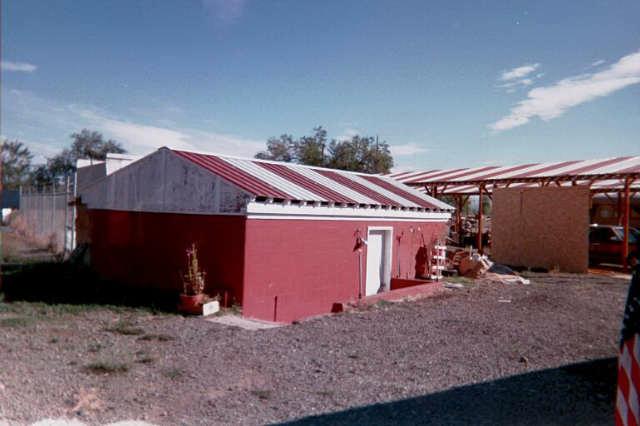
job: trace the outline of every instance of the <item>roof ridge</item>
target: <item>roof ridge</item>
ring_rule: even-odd
[[[164,146],[159,149],[167,149],[171,151],[187,152],[193,154],[213,156],[222,158],[226,158],[270,164],[286,165],[291,166],[318,170],[337,171],[343,173],[368,176],[388,176],[387,174],[383,175],[379,173],[369,173],[350,171],[339,169],[301,164],[293,162],[280,161],[274,160],[269,160],[247,157],[203,151],[187,149],[176,149]]]

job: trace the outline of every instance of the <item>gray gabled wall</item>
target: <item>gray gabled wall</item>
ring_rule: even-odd
[[[243,213],[247,204],[251,198],[249,194],[201,167],[177,155],[168,149],[162,148],[155,152],[82,189],[80,193],[81,201],[90,209],[175,213],[224,214]]]

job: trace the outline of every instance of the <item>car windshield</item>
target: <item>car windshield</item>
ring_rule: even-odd
[[[608,226],[606,225],[602,226],[592,225],[589,238],[593,242],[606,242],[613,241],[622,242],[624,237],[624,230],[622,226]],[[636,244],[640,239],[640,229],[629,227],[629,244]]]
[[[638,229],[629,227],[629,244],[636,244],[638,240],[640,237],[640,232]],[[612,228],[616,235],[619,240],[622,241],[624,237],[624,228],[621,226],[615,226],[617,227],[612,227]]]

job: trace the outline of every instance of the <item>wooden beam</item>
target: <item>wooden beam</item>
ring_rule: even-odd
[[[462,244],[462,211],[464,207],[465,201],[462,196],[458,195],[456,198],[457,207],[456,205],[456,232],[458,239],[458,244]]]

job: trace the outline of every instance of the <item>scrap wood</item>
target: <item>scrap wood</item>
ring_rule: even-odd
[[[483,277],[485,280],[498,282],[506,284],[522,284],[526,285],[530,284],[530,280],[524,278],[518,275],[506,275],[498,274],[490,272],[487,272]]]
[[[480,256],[475,254],[469,257],[463,257],[460,262],[459,271],[460,275],[464,276],[469,277],[477,278],[483,275],[490,269],[493,264],[486,256]]]
[[[447,252],[447,267],[450,269],[458,269],[461,261],[464,257],[468,256],[468,252],[464,249],[461,249],[457,247],[448,247]]]
[[[445,288],[454,289],[463,289],[465,285],[458,283],[445,282],[444,285]]]

